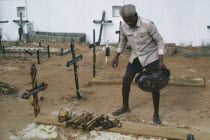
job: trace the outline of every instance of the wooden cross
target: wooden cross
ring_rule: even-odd
[[[23,39],[23,27],[26,22],[30,22],[27,20],[22,20],[22,13],[20,13],[20,20],[13,20],[13,22],[16,22],[19,26],[19,31],[18,29],[19,33],[18,31],[19,35],[19,41],[20,43]]]
[[[45,90],[48,86],[48,84],[43,82],[41,82],[37,87],[37,80],[36,76],[37,74],[37,70],[35,64],[32,64],[31,69],[30,67],[31,73],[30,71],[31,76],[32,88],[33,89],[27,90],[26,91],[22,93],[21,98],[25,99],[29,99],[31,95],[33,95],[33,99],[32,106],[34,106],[34,116],[37,117],[40,112],[40,107],[38,103],[39,103],[38,92],[41,91]],[[44,99],[44,97],[40,97],[40,100],[43,101]]]
[[[100,45],[101,41],[102,32],[104,24],[107,23],[112,23],[112,21],[110,20],[105,20],[105,14],[106,14],[104,10],[102,13],[102,20],[95,20],[92,22],[96,23],[100,23],[101,24],[99,38],[97,43],[96,41],[96,45]]]
[[[93,48],[93,79],[95,77],[96,73],[96,59],[95,46],[96,46],[95,39],[95,29],[93,29],[93,44],[91,44],[89,45],[89,49]]]
[[[79,88],[78,75],[77,69],[78,65],[77,67],[77,62],[83,58],[83,57],[80,53],[80,55],[76,57],[75,54],[74,42],[72,38],[71,40],[70,47],[71,48],[72,56],[72,60],[68,61],[67,60],[66,66],[68,67],[72,65],[74,66],[74,74],[75,78],[76,90],[76,94],[78,99],[82,99],[80,98],[86,99],[86,98],[83,93]]]

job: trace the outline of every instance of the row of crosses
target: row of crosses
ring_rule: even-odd
[[[97,42],[95,42],[95,29],[93,29],[93,44],[90,44],[89,47],[90,49],[93,48],[93,77],[97,76],[96,75],[96,57],[95,46],[100,45],[101,41],[102,32],[104,24],[107,23],[112,23],[112,20],[105,20],[105,17],[106,13],[104,10],[102,13],[102,19],[100,20],[93,20],[94,23],[99,23],[101,24],[100,29],[99,37]],[[109,54],[110,49],[106,47],[106,58]]]
[[[20,14],[20,20],[13,20],[13,22],[17,23],[19,27],[18,31],[19,37],[19,42],[23,41],[24,37],[24,32],[23,28],[25,24],[26,23],[30,21],[26,20],[23,20],[23,17],[21,12]],[[2,36],[2,32],[0,28],[0,48],[2,46],[1,44]],[[7,23],[10,21],[0,21],[0,25],[2,23]]]

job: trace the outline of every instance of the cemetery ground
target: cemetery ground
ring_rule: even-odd
[[[41,58],[41,64],[38,66],[36,58],[0,58],[0,82],[8,83],[8,84],[17,88],[18,92],[15,94],[0,94],[0,139],[4,140],[17,131],[21,130],[34,121],[34,117],[33,108],[28,101],[20,98],[21,93],[25,90],[31,88],[30,67],[32,63],[36,63],[38,83],[45,82],[48,84],[48,88],[43,92],[45,98],[44,102],[40,102],[41,111],[41,115],[45,114],[50,114],[55,111],[58,111],[62,108],[71,108],[74,114],[80,114],[84,111],[91,112],[95,115],[100,114],[104,114],[109,115],[112,119],[111,113],[122,106],[121,85],[89,85],[89,81],[93,78],[92,69],[92,49],[89,49],[87,44],[81,44],[75,43],[76,56],[83,54],[83,59],[78,62],[78,70],[80,90],[87,96],[87,100],[78,100],[72,97],[76,95],[75,86],[74,73],[73,66],[66,67],[66,62],[72,59],[71,53],[61,56],[52,54],[49,58]],[[205,81],[205,87],[166,86],[165,88],[161,90],[160,107],[160,117],[164,125],[190,127],[210,131],[210,57],[186,57],[178,55],[172,56],[165,56],[164,61],[167,68],[171,70],[171,75],[194,75],[203,76]],[[152,123],[153,109],[152,98],[151,94],[140,90],[136,85],[132,85],[130,95],[129,101],[131,112],[120,115],[118,118],[122,121],[138,123]],[[116,48],[112,47],[111,51],[111,55],[108,59],[108,63],[105,65],[105,54],[102,50],[102,47],[96,46],[96,76],[101,72],[124,72],[129,59],[130,53],[129,51],[124,52],[120,57],[119,62],[119,67],[115,69],[111,67],[111,62],[115,55]],[[191,54],[200,50],[197,48],[189,48],[179,49],[179,52]],[[50,47],[57,47],[61,44],[50,44]],[[62,44],[64,48],[69,48],[69,44]],[[37,44],[25,44],[28,46],[39,45]]]

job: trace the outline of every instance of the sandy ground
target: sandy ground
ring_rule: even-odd
[[[120,108],[122,103],[121,90],[121,85],[104,86],[88,86],[89,81],[92,79],[92,49],[89,49],[86,44],[75,44],[77,55],[82,54],[84,57],[78,64],[79,81],[81,89],[87,97],[87,100],[77,100],[71,97],[76,96],[73,66],[69,67],[69,68],[65,66],[66,62],[72,58],[71,53],[63,56],[52,55],[48,60],[47,55],[41,59],[41,64],[37,65],[38,73],[37,77],[38,83],[43,81],[48,83],[48,88],[44,93],[46,100],[41,104],[41,114],[50,114],[54,111],[58,111],[63,107],[72,109],[74,113],[80,113],[83,111],[93,112],[96,114],[104,114],[111,115],[112,112]],[[178,56],[167,56],[163,59],[168,69],[170,69],[172,76],[173,74],[188,75],[197,75],[204,76],[206,85],[206,88],[182,87],[167,86],[161,91],[160,110],[160,116],[163,124],[180,126],[178,125],[188,126],[201,129],[210,129],[210,72],[210,57],[202,58],[186,58]],[[0,58],[0,81],[17,87],[19,90],[18,94],[12,95],[8,95],[0,94],[0,140],[8,139],[11,134],[25,127],[34,121],[33,108],[28,101],[20,98],[21,92],[31,88],[30,73],[30,66],[32,63],[36,63],[36,59],[6,59]],[[137,86],[133,85],[131,89],[130,100],[129,98],[131,112],[119,116],[120,120],[139,123],[144,122],[149,123],[152,121],[153,109],[152,98],[151,94],[141,91]],[[104,54],[101,47],[97,47],[97,74],[101,71],[120,72],[124,72],[129,58],[130,53],[128,52],[123,53],[120,57],[119,67],[114,70],[111,66],[111,61],[115,54],[115,49],[112,50],[107,64],[104,63]]]

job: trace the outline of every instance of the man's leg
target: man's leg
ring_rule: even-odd
[[[161,124],[161,121],[159,117],[159,106],[160,94],[159,90],[152,92],[153,102],[154,108],[153,123],[160,124]],[[157,60],[151,63],[146,66],[145,67],[146,70],[153,68],[157,68],[159,63],[159,60]]]
[[[160,124],[161,124],[161,121],[159,117],[159,108],[160,94],[159,90],[157,91],[152,92],[153,100],[154,110],[153,123]]]
[[[123,104],[121,109],[117,110],[111,114],[114,116],[116,116],[122,114],[122,113],[130,111],[129,106],[129,96],[131,85],[132,82],[134,78],[136,73],[126,71],[126,72],[123,78],[122,90]]]

